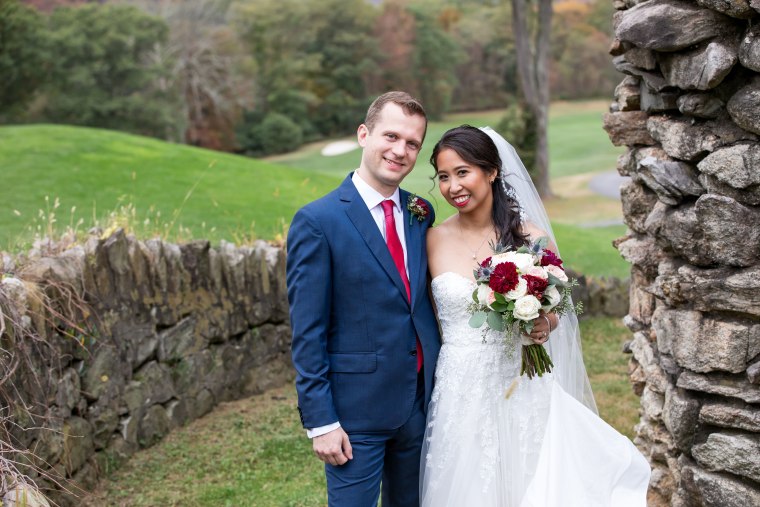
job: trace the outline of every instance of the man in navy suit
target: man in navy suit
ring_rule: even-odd
[[[427,119],[421,104],[405,92],[389,92],[375,99],[357,132],[358,144],[363,148],[360,166],[333,192],[297,211],[288,234],[287,279],[292,334],[292,357],[297,373],[296,382],[301,420],[313,442],[314,453],[325,465],[329,505],[340,507],[376,506],[382,485],[383,507],[418,506],[420,453],[425,428],[425,411],[430,397],[440,338],[427,287],[427,260],[425,235],[435,218],[429,203],[398,188],[402,180],[413,169],[426,133]]]

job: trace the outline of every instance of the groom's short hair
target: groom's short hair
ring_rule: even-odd
[[[422,116],[425,120],[425,124],[427,128],[427,116],[421,103],[409,94],[402,91],[391,91],[383,94],[376,98],[369,107],[365,119],[364,124],[371,133],[377,121],[384,106],[389,103],[394,103],[400,106],[406,115],[410,116],[417,115]]]

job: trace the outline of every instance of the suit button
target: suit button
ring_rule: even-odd
[[[409,355],[411,356],[415,356],[417,355],[417,351],[415,350],[411,350],[413,351],[410,351]]]

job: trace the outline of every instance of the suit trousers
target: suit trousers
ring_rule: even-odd
[[[424,436],[426,421],[424,402],[424,377],[422,369],[418,374],[416,398],[408,420],[399,428],[388,431],[362,432],[348,433],[353,453],[353,459],[341,466],[325,465],[329,507],[377,507],[382,482],[382,507],[419,507],[419,486],[420,454]]]

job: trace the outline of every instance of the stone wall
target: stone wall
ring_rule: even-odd
[[[620,173],[633,179],[622,190],[624,216],[630,231],[616,243],[622,255],[632,263],[631,298],[626,323],[633,332],[631,378],[641,401],[641,422],[637,425],[635,441],[653,466],[649,505],[733,507],[760,506],[760,1],[756,0],[614,0],[616,39],[611,48],[615,67],[626,75],[615,91],[615,98],[604,124],[613,144],[629,146],[617,165]]]
[[[2,412],[13,414],[12,434],[16,448],[33,450],[33,464],[56,477],[65,478],[63,485],[73,491],[78,487],[89,490],[101,475],[140,449],[154,444],[172,429],[207,413],[218,402],[250,395],[281,384],[292,377],[283,250],[261,242],[249,247],[237,247],[224,243],[217,249],[204,240],[180,246],[158,240],[138,241],[119,230],[107,238],[90,237],[84,245],[70,247],[56,256],[38,256],[19,267],[8,256],[0,260],[0,268],[5,274],[0,285],[5,317],[9,317],[9,305],[19,312],[16,321],[30,332],[24,333],[7,327],[2,337],[2,348],[28,360],[21,361],[10,380],[18,388]],[[76,500],[29,467],[21,467],[45,489],[45,493],[63,505],[77,505]],[[47,309],[39,303],[44,293]]]
[[[622,279],[615,277],[588,277],[575,272],[571,269],[567,269],[569,276],[578,280],[579,285],[573,288],[572,295],[574,303],[582,302],[583,306],[583,312],[580,316],[581,319],[591,317],[616,317],[621,318],[626,315],[629,304],[629,279]]]

